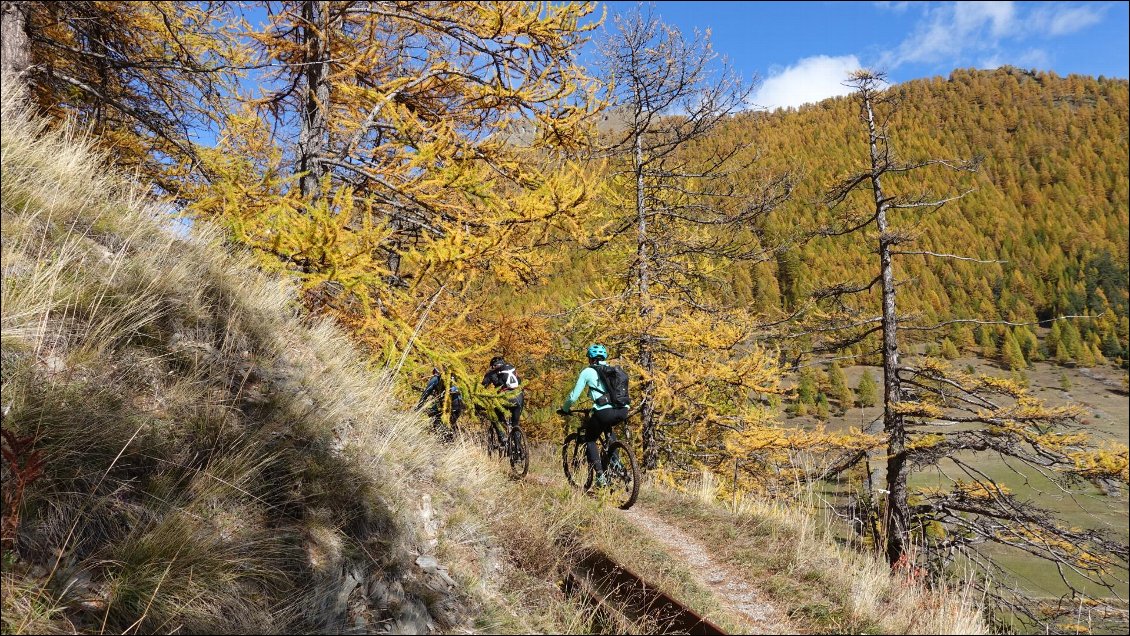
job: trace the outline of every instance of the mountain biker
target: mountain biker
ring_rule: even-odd
[[[415,408],[420,409],[430,397],[431,403],[426,413],[432,420],[435,430],[440,431],[441,427],[442,402],[444,397],[444,385],[439,368],[433,367],[431,377],[425,387]]]
[[[495,421],[491,424],[499,438],[500,445],[505,445],[505,435],[509,431],[503,431],[501,425],[508,422],[510,428],[517,427],[524,404],[524,392],[522,388],[514,366],[507,363],[502,356],[495,356],[491,359],[489,368],[482,381],[482,386],[494,386],[498,391],[509,399],[505,406],[496,406],[494,410]]]
[[[450,419],[450,426],[453,433],[457,431],[457,422],[460,416],[465,409],[465,404],[462,393],[456,383],[456,377],[453,373],[450,377],[450,406],[451,410]]]
[[[582,423],[587,457],[596,474],[596,482],[599,487],[608,483],[595,442],[602,433],[607,433],[610,439],[616,439],[611,427],[626,420],[628,416],[630,405],[618,408],[603,398],[608,392],[595,366],[607,366],[607,348],[601,344],[592,344],[587,350],[589,366],[585,367],[580,373],[573,389],[558,413],[567,414],[573,404],[581,397],[583,390],[587,388],[593,404],[592,409]]]

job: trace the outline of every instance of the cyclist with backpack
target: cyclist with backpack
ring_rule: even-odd
[[[507,363],[502,356],[495,356],[491,359],[489,368],[482,382],[482,387],[493,386],[502,394],[508,398],[506,406],[499,406],[495,408],[495,424],[494,428],[498,436],[500,445],[504,446],[507,431],[502,430],[502,423],[508,423],[510,428],[517,428],[524,404],[524,394],[514,366]]]
[[[571,406],[579,399],[586,388],[593,403],[592,409],[582,424],[587,457],[596,474],[597,486],[607,485],[608,480],[604,473],[596,443],[602,433],[608,434],[610,440],[616,440],[612,427],[628,419],[630,404],[627,375],[620,367],[607,365],[607,348],[601,344],[592,344],[587,351],[589,365],[580,372],[574,387],[558,414],[567,415]]]

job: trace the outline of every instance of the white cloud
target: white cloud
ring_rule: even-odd
[[[1063,3],[1046,3],[1030,9],[1028,5],[1018,5],[1011,2],[959,2],[925,7],[922,19],[910,34],[893,50],[881,56],[876,68],[893,69],[907,63],[943,64],[954,68],[978,60],[977,65],[983,68],[1006,63],[1026,65],[1047,62],[1046,53],[1038,49],[1021,52],[1011,47],[1027,42],[1074,33],[1100,22],[1107,7],[1103,5],[1070,5]]]
[[[976,33],[987,26],[994,37],[1001,37],[1010,33],[1014,25],[1015,9],[1013,2],[972,2],[956,4],[954,8],[955,22],[961,35]]]
[[[874,3],[877,7],[899,13],[905,12],[909,7],[911,3],[908,1],[879,1]]]
[[[796,64],[778,72],[772,73],[762,84],[752,99],[753,104],[773,109],[818,102],[829,97],[849,94],[852,89],[843,85],[850,73],[862,67],[855,55],[836,57],[820,55],[799,60]]]
[[[905,63],[921,62],[930,63],[956,58],[965,50],[990,48],[1001,38],[1015,30],[1015,8],[1012,2],[971,2],[951,4],[927,10],[925,20],[919,24],[913,33],[902,42],[896,50],[884,57],[881,67],[894,68]]]
[[[1076,32],[1101,21],[1103,11],[1096,7],[1086,6],[1069,7],[1058,5],[1043,6],[1033,12],[1028,22],[1033,30],[1053,36],[1065,35]]]

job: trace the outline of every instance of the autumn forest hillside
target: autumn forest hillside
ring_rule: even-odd
[[[1112,360],[1126,357],[1127,331],[1128,154],[1127,81],[1073,76],[1066,78],[1005,67],[994,71],[954,71],[948,79],[915,80],[897,88],[902,104],[889,125],[897,147],[906,159],[926,157],[955,158],[984,157],[976,177],[961,183],[928,178],[914,185],[944,196],[970,189],[969,195],[931,215],[905,221],[917,239],[916,249],[1005,261],[991,264],[907,258],[907,289],[901,296],[903,308],[923,313],[925,323],[935,318],[973,318],[1029,322],[1067,315],[1103,316],[1099,319],[1077,323],[1087,346],[1065,356],[1090,360],[1097,351]],[[848,98],[838,98],[800,112],[770,115],[764,130],[764,155],[769,163],[800,170],[805,176],[791,202],[783,208],[780,223],[820,216],[818,201],[829,178],[850,168],[862,155],[864,138],[858,131],[856,108]],[[845,278],[861,264],[860,245],[824,239],[805,246],[794,282],[798,292]],[[786,305],[797,300],[788,284],[781,299]],[[959,345],[968,343],[969,334],[961,334]]]
[[[899,262],[899,306],[925,326],[953,318],[1028,323],[1013,328],[1029,362],[1044,358],[1090,365],[1102,359],[1122,365],[1127,357],[1128,339],[1128,124],[1128,85],[1126,80],[1057,75],[1008,67],[991,71],[957,70],[949,76],[907,82],[894,88],[901,103],[889,126],[901,159],[982,157],[976,174],[960,179],[935,171],[905,187],[943,197],[969,191],[968,195],[932,213],[896,219],[915,238],[915,250],[955,254],[995,263],[908,257]],[[860,166],[866,157],[866,139],[859,122],[859,105],[848,96],[801,108],[739,115],[716,133],[718,139],[742,138],[758,149],[758,169],[793,174],[794,194],[767,219],[765,227],[781,236],[796,236],[795,247],[757,265],[730,268],[727,287],[718,289],[768,312],[787,312],[803,303],[814,290],[842,282],[860,283],[875,248],[862,237],[810,237],[830,218],[825,198],[836,179]],[[971,324],[917,338],[940,347],[946,337],[959,349],[999,356],[1005,339],[1006,326],[978,327]],[[601,274],[589,258],[567,277],[584,281]],[[1034,335],[1055,327],[1054,335],[1037,344]],[[1087,316],[1091,318],[1049,323],[1056,316]],[[853,351],[863,354],[871,349],[859,346]]]

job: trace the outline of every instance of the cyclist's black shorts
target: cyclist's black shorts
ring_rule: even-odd
[[[587,422],[584,427],[585,436],[584,442],[594,442],[599,438],[600,434],[611,430],[611,427],[624,421],[628,418],[629,408],[610,408],[591,411]]]

